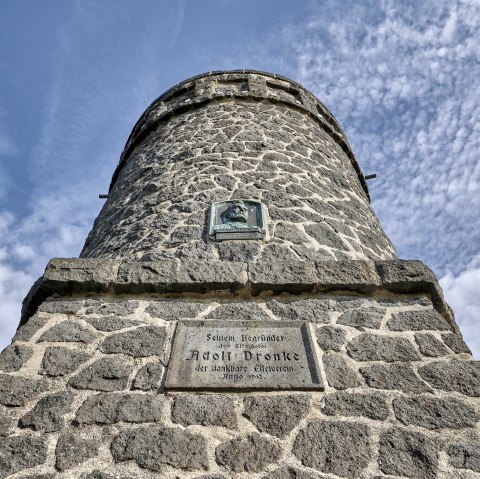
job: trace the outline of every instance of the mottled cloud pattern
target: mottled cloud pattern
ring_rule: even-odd
[[[473,1],[371,1],[367,2],[299,1],[298,12],[278,17],[278,23],[265,31],[248,30],[248,35],[217,36],[208,43],[196,29],[197,36],[187,41],[191,3],[144,0],[137,2],[75,2],[70,19],[58,28],[51,83],[45,91],[41,127],[29,153],[29,180],[33,185],[27,213],[0,206],[0,348],[8,343],[18,322],[20,302],[51,256],[76,256],[101,205],[95,197],[106,188],[129,130],[148,103],[170,86],[189,75],[221,68],[253,68],[281,73],[307,86],[330,108],[343,127],[365,174],[377,173],[378,178],[369,182],[373,207],[402,259],[420,259],[436,271],[465,338],[477,357],[480,353],[480,297],[476,290],[480,281],[480,164],[479,160],[480,108],[480,28],[480,3]],[[0,110],[0,153],[11,156],[19,154],[8,133],[8,111]],[[231,22],[231,30],[242,28],[228,12],[227,2],[205,2],[205,19],[223,11],[217,22]],[[7,174],[0,165],[0,201],[7,188]],[[284,6],[284,2],[272,2],[272,8]],[[246,1],[245,8],[253,7],[255,2]],[[172,67],[175,57],[179,68]]]

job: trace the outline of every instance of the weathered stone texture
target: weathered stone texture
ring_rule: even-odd
[[[427,436],[418,432],[408,431],[401,429],[393,429],[381,435],[378,462],[380,468],[384,473],[399,476],[404,476],[415,479],[435,479],[437,475],[438,456],[436,443]]]
[[[321,349],[325,351],[340,351],[342,347],[346,341],[346,332],[342,329],[337,327],[329,326],[325,326],[318,329],[316,333],[317,338],[317,342]]]
[[[442,316],[436,311],[432,309],[428,310],[408,311],[393,313],[391,318],[387,323],[387,327],[391,330],[400,331],[413,330],[417,331],[420,330],[451,330],[451,328]]]
[[[32,348],[27,346],[19,345],[10,345],[5,348],[0,354],[0,371],[6,372],[10,372],[17,371],[22,368],[25,363],[31,356],[33,352]]]
[[[263,310],[256,304],[252,302],[247,302],[245,303],[238,303],[222,304],[216,308],[206,316],[206,319],[238,320],[250,320],[254,321],[267,320],[271,319],[264,310]]]
[[[311,422],[298,434],[293,447],[293,452],[303,465],[316,469],[322,472],[335,474],[339,476],[351,478],[358,477],[370,460],[371,455],[369,431],[365,425],[360,423],[338,422],[327,422],[315,420]]]
[[[290,467],[285,466],[276,470],[269,474],[265,475],[262,479],[328,479],[332,476],[319,475],[314,473],[301,470],[296,468]]]
[[[50,328],[41,335],[38,341],[41,342],[79,342],[88,344],[95,340],[96,337],[94,333],[89,330],[83,325],[71,320],[67,320],[55,325]]]
[[[464,440],[466,441],[457,442],[451,445],[448,449],[449,460],[450,464],[457,468],[464,469],[468,469],[480,473],[480,441],[474,441]]]
[[[291,432],[308,413],[310,408],[310,398],[306,395],[280,395],[276,396],[254,396],[246,398],[244,402],[244,415],[256,426],[258,430],[275,436],[282,437]]]
[[[130,460],[134,460],[140,467],[154,471],[161,471],[166,463],[177,468],[189,470],[208,469],[208,462],[205,439],[201,436],[177,429],[150,426],[145,428],[140,428],[122,431],[112,440],[111,451],[114,460],[118,462]]]
[[[339,392],[326,396],[322,410],[323,414],[334,416],[362,416],[377,420],[386,420],[389,414],[389,408],[384,397],[378,394],[366,394]]]
[[[459,335],[455,333],[445,333],[447,334],[442,334],[442,338],[445,343],[453,352],[458,354],[463,353],[472,354],[469,348]]]
[[[208,304],[193,302],[189,302],[173,300],[164,300],[160,301],[152,301],[146,309],[146,311],[150,316],[163,319],[169,321],[183,319],[192,319],[198,316],[198,314],[207,308]]]
[[[117,393],[92,395],[85,400],[78,410],[75,419],[76,423],[81,424],[111,424],[119,422],[128,422],[135,423],[160,421],[163,407],[163,396],[129,393],[121,394]]]
[[[267,304],[275,315],[281,319],[286,320],[301,320],[322,323],[326,323],[329,321],[328,308],[328,303],[325,301],[313,299],[309,299],[287,302],[283,302],[273,299],[267,302]]]
[[[445,346],[442,341],[441,341],[431,334],[429,333],[416,333],[415,336],[415,340],[422,354],[429,357],[436,357],[443,356],[449,353],[448,349]]]
[[[26,377],[14,376],[10,376],[6,374],[0,374],[0,404],[8,406],[22,406],[39,394],[47,389],[48,384],[45,380],[33,379]]]
[[[140,322],[129,319],[113,316],[107,316],[105,317],[85,317],[85,320],[90,324],[96,329],[100,331],[107,332],[117,331],[122,329],[129,328],[135,326],[139,326]]]
[[[79,312],[83,305],[83,301],[79,300],[60,300],[62,301],[54,300],[47,300],[39,306],[39,311],[47,313],[70,314],[75,314]]]
[[[386,361],[390,362],[399,361],[413,361],[421,359],[409,339],[376,335],[365,333],[355,338],[348,344],[347,349],[348,354],[357,361]]]
[[[392,402],[396,418],[406,425],[414,425],[423,427],[428,429],[449,428],[461,428],[474,426],[477,420],[477,416],[474,409],[463,402],[453,398],[436,398],[432,396],[421,396],[413,398],[397,398]]]
[[[3,438],[0,442],[0,478],[2,479],[7,477],[22,470],[36,466],[45,462],[47,458],[47,444],[42,440],[36,437],[28,436],[14,436],[7,438]]]
[[[157,355],[161,357],[165,345],[166,331],[164,327],[150,326],[146,326],[110,336],[103,341],[99,349],[107,354],[120,353],[136,357],[145,357]]]
[[[65,376],[75,371],[85,362],[91,357],[91,354],[85,352],[69,349],[65,347],[47,347],[42,360],[41,369],[41,373],[51,376]]]
[[[78,389],[88,389],[108,392],[125,389],[128,383],[129,376],[133,368],[118,359],[110,358],[101,358],[75,375],[71,377],[68,383],[71,386]]]
[[[84,462],[97,454],[99,445],[97,440],[82,438],[77,432],[69,431],[60,436],[58,440],[55,452],[56,458],[55,466],[60,471],[64,471],[72,468]]]
[[[412,392],[416,393],[423,392],[432,392],[431,388],[417,376],[410,366],[400,364],[384,365],[379,364],[369,367],[361,368],[360,371],[369,386],[376,389],[393,390],[400,390],[406,392]]]
[[[65,425],[64,415],[71,411],[70,407],[75,395],[71,392],[63,391],[42,398],[37,403],[34,408],[22,417],[19,422],[19,426],[25,428],[30,428],[37,431],[52,432],[61,430]]]
[[[345,389],[360,386],[362,383],[358,375],[349,364],[349,362],[343,355],[337,354],[328,354],[323,357],[323,361],[327,378],[329,385],[337,389]]]
[[[337,324],[341,324],[355,327],[360,328],[367,328],[378,329],[385,314],[385,309],[375,308],[366,308],[364,309],[360,309],[349,311],[347,311],[341,315],[337,321]]]
[[[155,389],[159,388],[162,379],[164,368],[160,363],[156,362],[152,362],[147,364],[140,369],[135,377],[133,382],[132,389],[147,391],[155,390]]]
[[[47,318],[40,317],[35,315],[29,318],[28,322],[22,325],[17,331],[12,341],[29,341],[34,335],[40,329],[47,324],[48,320]]]
[[[101,299],[86,299],[85,304],[86,309],[85,311],[87,315],[93,314],[105,316],[113,315],[118,316],[128,316],[134,313],[134,312],[138,307],[138,301],[131,300],[127,301],[117,301],[119,302],[105,300]]]
[[[228,396],[204,395],[189,395],[180,396],[175,398],[172,409],[172,421],[187,426],[195,424],[206,426],[219,426],[229,428],[237,428],[237,418],[233,398]]]
[[[245,437],[240,436],[225,443],[220,444],[215,451],[216,459],[218,463],[227,467],[235,472],[246,472],[253,473],[261,471],[266,468],[269,464],[276,462],[279,458],[281,453],[281,448],[279,444],[273,440],[269,440],[258,434],[251,434]]]

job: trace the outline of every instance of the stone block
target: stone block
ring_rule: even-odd
[[[120,360],[112,358],[102,358],[70,378],[68,385],[78,389],[85,389],[103,391],[108,392],[126,389],[128,383],[128,379],[133,369],[130,365],[126,364]]]
[[[85,317],[84,319],[96,329],[100,331],[107,332],[111,332],[140,325],[141,324],[139,321],[135,321],[131,319],[121,318],[114,316],[108,316],[104,317]]]
[[[352,358],[358,361],[386,361],[390,362],[399,361],[415,361],[420,359],[419,355],[411,342],[407,338],[394,337],[364,333],[354,338],[347,346],[347,352]]]
[[[166,336],[166,328],[157,326],[143,326],[136,329],[112,335],[106,338],[100,345],[100,350],[105,353],[110,354],[119,353],[129,355],[135,357],[145,357],[157,355],[162,356],[164,351]]]
[[[76,414],[75,422],[79,424],[113,424],[119,422],[139,423],[144,422],[157,422],[161,420],[161,415],[163,407],[163,396],[149,395],[134,393],[105,393],[88,397],[82,404]]]
[[[48,448],[46,442],[39,438],[30,436],[12,436],[7,438],[3,438],[0,442],[0,479],[5,478],[20,471],[37,466],[46,462]]]
[[[38,340],[38,342],[79,342],[87,344],[91,343],[96,339],[96,335],[86,327],[72,320],[66,320],[54,325],[43,333]]]
[[[133,477],[131,476],[121,476],[117,474],[114,475],[105,473],[97,469],[95,469],[90,473],[81,476],[81,479],[133,479]]]
[[[237,320],[245,320],[260,321],[271,320],[267,313],[257,304],[253,302],[239,302],[237,303],[232,303],[222,304],[205,316],[206,319]]]
[[[328,477],[324,475],[321,476],[318,474],[313,473],[309,471],[305,471],[292,467],[284,466],[262,477],[262,479],[330,479],[330,476]]]
[[[29,341],[34,335],[40,329],[47,324],[48,320],[47,318],[43,318],[35,315],[29,318],[27,322],[22,323],[22,324],[17,331],[12,341],[12,342],[21,341]]]
[[[463,469],[468,469],[480,473],[480,441],[467,440],[463,440],[451,444],[447,451],[449,458],[449,463],[456,468]]]
[[[86,309],[85,312],[88,315],[97,315],[108,316],[112,315],[117,317],[119,316],[124,317],[133,315],[139,306],[139,302],[134,300],[120,301],[112,301],[104,299],[86,299],[85,304]]]
[[[349,365],[349,361],[341,354],[334,354],[330,353],[323,356],[323,362],[327,379],[330,386],[341,390],[356,387],[362,385],[361,381],[354,369]]]
[[[383,286],[388,290],[406,293],[409,292],[426,292],[425,287],[429,284],[437,282],[434,274],[431,269],[420,261],[416,260],[399,260],[376,261],[376,268],[381,280]]]
[[[444,318],[435,310],[431,309],[427,310],[408,311],[404,311],[393,313],[391,318],[387,323],[388,329],[395,331],[407,331],[411,330],[415,331],[424,330],[451,330],[451,328]]]
[[[64,347],[47,347],[42,360],[40,374],[45,374],[49,376],[65,376],[75,371],[85,362],[91,357],[91,354],[81,351],[74,350]]]
[[[328,306],[328,300],[309,299],[290,301],[282,301],[275,299],[269,299],[266,304],[279,319],[288,320],[302,320],[317,323],[329,323]]]
[[[366,381],[368,386],[376,389],[393,390],[400,390],[404,392],[420,393],[421,392],[432,392],[431,388],[417,376],[411,367],[403,364],[379,365],[381,364],[359,369]]]
[[[63,391],[42,398],[38,401],[34,408],[22,417],[19,422],[19,426],[23,428],[29,428],[37,431],[52,432],[61,430],[65,425],[64,417],[71,409],[71,405],[75,396],[73,392]]]
[[[414,479],[433,479],[437,478],[438,466],[438,455],[436,441],[421,433],[396,428],[383,433],[380,438],[380,443],[378,461],[379,467],[383,473],[398,476],[404,476]]]
[[[439,361],[433,362],[419,369],[420,376],[431,385],[436,388],[447,391],[455,391],[473,397],[480,397],[480,362],[476,361],[458,360],[453,360],[449,361]]]
[[[412,398],[407,398],[403,397],[394,399],[393,406],[396,418],[406,425],[415,425],[429,429],[450,428],[462,428],[474,426],[477,420],[477,416],[473,408],[461,401],[453,398],[437,398],[433,396],[419,396]]]
[[[442,334],[442,338],[444,342],[453,352],[458,354],[463,353],[471,354],[470,349],[460,336],[456,333],[445,333],[447,334]]]
[[[6,347],[0,354],[0,371],[7,372],[12,372],[20,370],[23,366],[28,360],[32,356],[33,352],[32,348],[22,345],[13,344]]]
[[[60,471],[64,471],[72,468],[97,455],[99,444],[99,440],[82,438],[77,432],[69,431],[60,436],[57,442],[55,453],[56,460],[55,463],[56,469]]]
[[[254,261],[259,255],[261,250],[260,245],[256,242],[222,242],[217,245],[218,256],[221,261],[240,262],[245,262]]]
[[[257,294],[263,291],[270,290],[275,293],[287,292],[294,293],[298,293],[308,291],[312,291],[314,286],[318,281],[316,270],[314,265],[308,262],[297,260],[285,260],[285,261],[273,263],[269,261],[263,261],[255,263],[250,263],[248,269],[248,278],[251,284],[252,294]]]
[[[341,477],[354,478],[360,475],[371,459],[370,441],[370,435],[368,427],[361,423],[326,421],[314,420],[309,423],[296,437],[293,447],[293,453],[303,465],[325,473],[331,473]]]
[[[326,326],[319,328],[316,332],[317,342],[321,349],[325,351],[340,351],[346,341],[346,333],[343,329],[332,326]]]
[[[379,329],[386,310],[383,308],[363,308],[361,309],[356,309],[344,312],[337,320],[337,324],[345,325],[360,328],[364,328]]]
[[[122,431],[114,438],[111,444],[111,452],[115,462],[133,460],[142,468],[154,471],[164,471],[164,465],[170,465],[176,468],[188,470],[208,469],[208,460],[206,448],[206,441],[202,436],[179,429],[150,426]]]
[[[0,374],[0,404],[7,406],[23,406],[30,400],[43,391],[47,390],[48,386],[48,382],[42,379],[32,379],[25,377],[6,375],[8,374]]]
[[[322,412],[327,415],[332,416],[362,416],[377,420],[387,420],[389,413],[389,408],[384,396],[377,394],[367,394],[340,392],[336,392],[325,397]]]
[[[152,362],[143,366],[138,372],[133,382],[132,389],[137,390],[149,391],[159,389],[164,370],[164,367],[158,362]]]
[[[259,472],[263,470],[269,465],[276,462],[280,458],[281,452],[281,446],[275,441],[267,439],[260,435],[255,433],[244,437],[239,436],[216,447],[215,454],[217,463],[224,466],[237,473],[245,472],[250,473]]]
[[[172,409],[172,421],[187,426],[196,424],[206,426],[218,426],[233,429],[237,428],[237,416],[235,410],[235,405],[232,397],[220,395],[195,395],[185,394],[175,398]]]
[[[415,336],[415,340],[419,348],[421,353],[425,356],[430,357],[436,357],[443,356],[450,353],[444,344],[433,335],[429,333],[416,333]]]
[[[192,302],[188,302],[183,300],[171,299],[161,300],[151,301],[149,305],[147,306],[146,311],[149,315],[155,318],[160,318],[169,321],[175,321],[181,319],[194,319],[204,310],[210,305],[208,303]]]
[[[292,431],[308,413],[310,409],[310,399],[308,395],[300,395],[257,396],[247,397],[244,401],[244,415],[256,426],[258,430],[278,437],[283,437]]]
[[[81,309],[83,305],[83,301],[79,300],[48,300],[39,305],[38,311],[43,312],[57,314],[76,314]]]

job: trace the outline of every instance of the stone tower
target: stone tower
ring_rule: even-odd
[[[433,273],[419,261],[399,260],[369,205],[368,187],[343,132],[327,108],[299,84],[274,74],[241,70],[200,75],[176,85],[151,104],[132,131],[112,180],[108,198],[87,239],[80,258],[51,260],[26,299],[18,333],[0,357],[0,477],[109,479],[118,478],[231,478],[308,479],[368,478],[471,479],[480,477],[480,364],[471,359]]]

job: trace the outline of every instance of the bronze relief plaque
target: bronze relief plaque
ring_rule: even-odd
[[[312,335],[308,323],[300,321],[258,321],[180,320],[177,325],[166,381],[166,389],[247,389],[324,390],[323,382],[320,374]]]
[[[232,240],[238,239],[242,240],[251,239],[256,240],[264,238],[266,233],[264,223],[263,205],[260,201],[235,199],[237,200],[220,201],[212,204],[210,211],[209,230],[209,238],[215,241]]]

